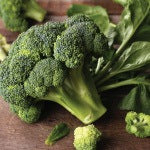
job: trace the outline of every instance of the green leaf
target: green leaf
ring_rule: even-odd
[[[150,25],[144,25],[140,27],[137,31],[132,40],[133,41],[149,41],[150,43]]]
[[[69,134],[70,130],[67,125],[68,124],[63,123],[59,123],[61,124],[56,125],[52,130],[48,137],[47,138],[45,142],[46,145],[50,145],[50,146],[60,139]]]
[[[114,37],[116,36],[116,29],[115,31],[116,25],[110,22],[109,17],[107,12],[103,7],[99,6],[93,6],[77,4],[74,4],[68,9],[67,14],[68,16],[72,16],[78,14],[84,14],[86,15],[94,21],[100,29],[105,35],[107,37],[110,39],[109,45],[112,45]]]
[[[133,88],[129,93],[121,102],[119,105],[119,108],[122,110],[132,110],[136,112],[142,112],[146,114],[149,114],[150,116],[150,85],[149,86],[147,85],[139,84],[139,85]],[[150,82],[148,83],[150,84]]]
[[[136,42],[132,44],[129,48],[125,50],[117,62],[112,69],[111,73],[112,75],[115,74],[115,75],[123,72],[131,71],[136,70],[140,68],[149,64],[150,64],[150,42]]]
[[[149,13],[146,18],[143,22],[139,27],[135,33],[135,34],[131,41],[133,42],[138,41],[150,41],[150,35],[149,37],[150,33],[150,11],[149,9]],[[120,4],[125,7],[128,3],[130,3],[131,0],[114,0],[115,2]]]
[[[142,23],[148,14],[149,13],[150,5],[150,4],[149,0],[130,0],[125,6],[123,13],[122,11],[121,19],[116,28],[118,33],[117,37],[116,37],[118,41],[120,41],[124,43],[127,43],[131,38],[134,34],[135,32]]]
[[[144,21],[140,26],[133,37],[131,41],[131,42],[136,41],[150,41],[150,10],[149,13]]]

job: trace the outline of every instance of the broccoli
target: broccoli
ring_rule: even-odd
[[[42,110],[44,106],[44,103],[39,102],[39,103],[32,105],[31,106],[27,108],[23,108],[16,105],[10,104],[10,109],[13,113],[17,114],[19,118],[23,121],[27,123],[34,123],[38,121],[40,117]]]
[[[6,38],[0,34],[0,62],[1,62],[6,58],[8,51],[10,47],[9,43],[8,45],[6,39]]]
[[[9,30],[13,31],[17,31],[21,32],[27,30],[28,26],[28,23],[27,18],[30,18],[35,20],[39,22],[42,22],[44,19],[46,12],[43,8],[40,7],[36,1],[37,0],[0,0],[0,15],[5,24],[5,25]]]
[[[74,132],[74,146],[76,150],[96,150],[96,147],[97,143],[100,139],[102,135],[102,133],[93,125],[87,125],[89,126],[80,127],[76,128]]]
[[[143,138],[145,137],[149,137],[150,135],[150,115],[147,115],[142,113],[138,113],[131,111],[127,113],[125,120],[127,124],[126,125],[126,131],[131,134],[133,134],[137,137]]]
[[[70,18],[66,21],[61,23],[49,22],[43,25],[31,27],[29,30],[21,34],[15,42],[11,46],[8,57],[4,60],[0,67],[0,94],[7,102],[24,108],[28,108],[30,106],[34,103],[42,100],[53,101],[61,105],[74,115],[81,121],[86,124],[93,122],[99,118],[106,112],[106,108],[102,104],[93,80],[88,70],[88,58],[93,56],[98,51],[93,51],[96,44],[94,41],[96,36],[102,34],[97,26],[88,17],[86,22],[83,18],[87,18],[83,15],[78,15]]]

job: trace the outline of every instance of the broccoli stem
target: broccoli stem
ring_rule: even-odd
[[[51,100],[60,104],[61,105],[74,115],[85,124],[89,124],[93,122],[102,116],[106,111],[106,109],[102,104],[97,91],[95,87],[88,74],[87,72],[86,77],[84,75],[80,68],[77,69],[73,70],[72,70],[69,75],[69,76],[66,80],[64,85],[60,87],[53,88],[48,95],[41,99],[50,100]]]
[[[130,79],[122,81],[108,85],[100,86],[102,87],[98,88],[98,91],[102,91],[101,92],[116,88],[123,86],[130,85],[138,85],[139,84],[150,85],[147,81],[140,81],[136,79],[138,78],[134,78]]]
[[[35,20],[39,22],[42,22],[44,19],[46,12],[43,8],[40,7],[38,3],[34,0],[28,0],[30,1],[26,1],[25,5],[24,3],[25,16]]]

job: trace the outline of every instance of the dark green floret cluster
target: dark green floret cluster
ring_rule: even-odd
[[[92,20],[83,15],[78,15],[68,19],[64,22],[61,23],[49,22],[43,25],[31,27],[29,30],[21,34],[11,46],[8,57],[3,62],[0,67],[0,94],[9,104],[22,108],[17,113],[22,120],[29,122],[33,122],[39,118],[39,112],[38,117],[34,118],[36,114],[36,105],[39,101],[43,102],[43,100],[53,101],[61,105],[83,122],[83,123],[87,124],[96,120],[106,112],[106,108],[102,104],[94,83],[89,71],[88,66],[92,57],[98,54],[101,55],[101,51],[103,51],[103,43],[108,49],[108,44],[106,44],[106,38]],[[33,118],[29,119],[25,118],[27,112],[29,112],[29,116],[33,113]]]
[[[21,32],[27,30],[29,24],[27,18],[30,18],[35,20],[39,22],[42,22],[44,19],[46,12],[43,8],[42,9],[36,1],[37,0],[0,0],[0,16],[4,22],[7,28],[12,31],[17,31]]]
[[[10,105],[10,109],[13,113],[17,114],[19,118],[23,121],[27,123],[34,123],[38,121],[42,112],[42,110],[44,107],[44,103],[39,102],[39,103],[31,105],[30,107],[26,108],[11,104]]]

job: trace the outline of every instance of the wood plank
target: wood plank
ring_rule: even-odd
[[[8,104],[1,99],[0,100],[0,149],[3,150],[73,150],[73,132],[75,128],[79,126],[83,126],[83,124],[68,112],[60,106],[56,104],[52,103],[47,103],[46,112],[49,112],[46,114],[44,114],[39,122],[34,124],[27,124],[23,122],[16,116],[9,111]],[[125,130],[125,124],[124,120],[126,111],[121,111],[116,108],[117,104],[121,97],[115,95],[116,93],[108,98],[112,100],[109,103],[109,107],[107,104],[108,112],[101,118],[95,122],[96,127],[103,132],[103,138],[98,146],[98,150],[102,149],[107,150],[149,150],[150,146],[149,138],[144,139],[136,138],[135,136],[128,134]],[[72,130],[69,135],[63,139],[59,141],[51,147],[45,146],[44,141],[52,128],[52,127],[61,122],[66,122]]]
[[[109,14],[120,14],[122,10],[122,7],[119,5],[115,3],[111,0],[38,0],[39,4],[44,8],[52,15],[66,15],[66,12],[69,7],[74,3],[75,4],[82,4],[95,5],[99,5],[103,7],[107,10]]]

